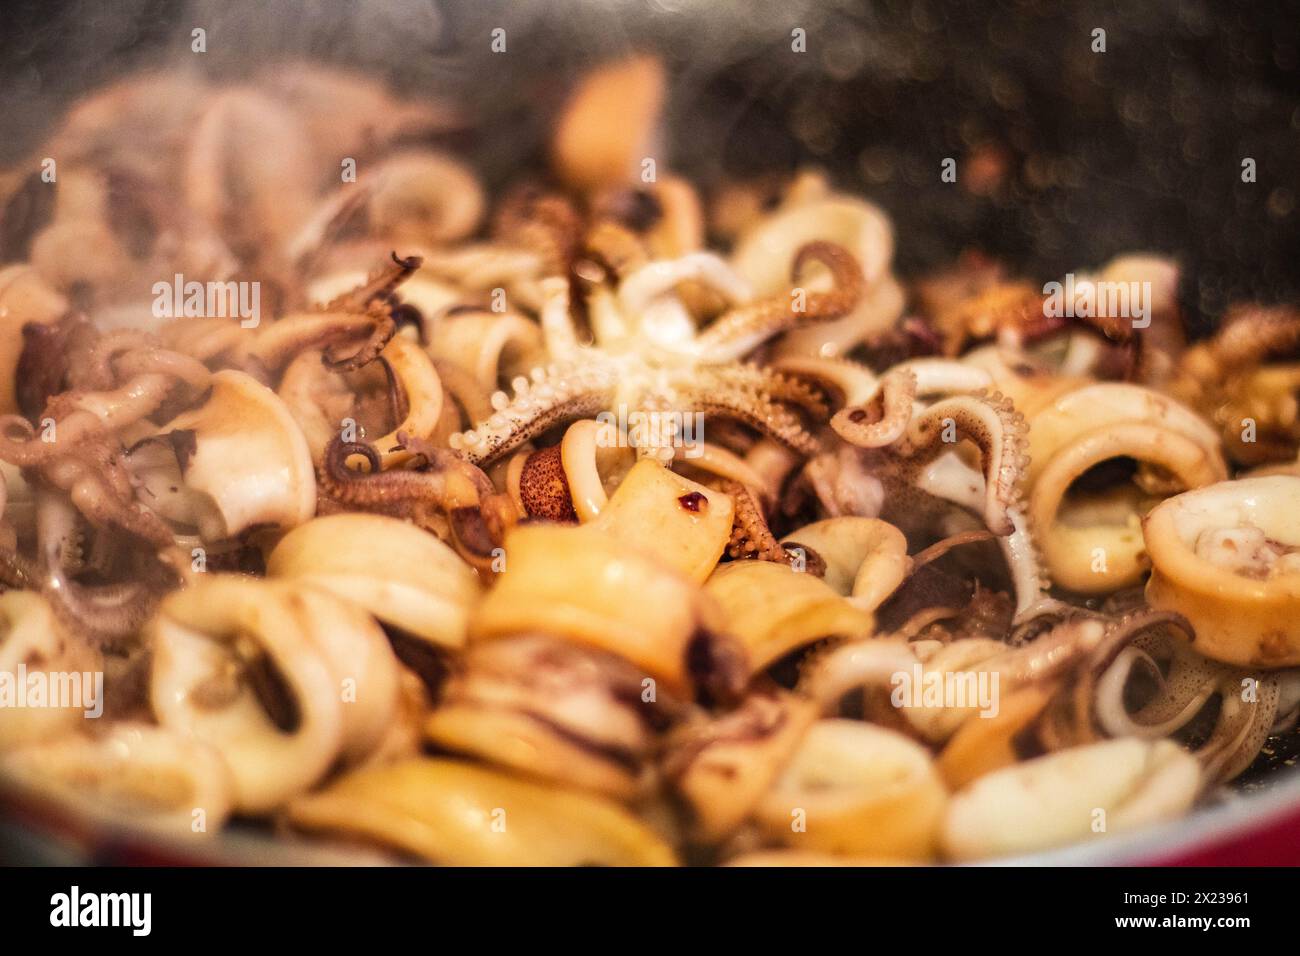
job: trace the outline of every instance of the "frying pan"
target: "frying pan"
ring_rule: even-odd
[[[632,50],[657,52],[671,74],[667,153],[673,166],[703,184],[818,164],[845,190],[864,194],[889,212],[895,224],[898,272],[911,277],[941,267],[965,250],[979,249],[1027,276],[1043,279],[1099,265],[1122,251],[1153,251],[1175,257],[1182,266],[1179,299],[1192,334],[1209,332],[1232,300],[1300,301],[1300,1],[1238,5],[1210,0],[1158,0],[1144,4],[1039,0],[940,3],[929,0],[407,0],[168,3],[162,0],[18,1],[0,13],[0,165],[29,156],[75,97],[135,67],[178,62],[230,80],[277,62],[309,57],[365,70],[409,94],[435,94],[463,104],[467,125],[446,135],[448,145],[467,154],[493,187],[541,161],[548,123],[572,78],[587,65]],[[1221,800],[1184,820],[1118,840],[1097,841],[1016,861],[1039,863],[1300,863],[1300,774],[1291,769],[1299,747],[1294,734],[1271,741],[1267,751]],[[96,830],[9,795],[0,802],[0,858],[63,861],[194,862],[193,850]],[[237,833],[203,858],[223,862],[338,862],[329,851],[271,843],[264,835]],[[941,182],[941,162],[957,159],[958,182]],[[207,52],[190,51],[194,28],[206,30]],[[506,52],[492,52],[491,36],[504,29]],[[1246,159],[1254,159],[1255,182],[1242,181]]]

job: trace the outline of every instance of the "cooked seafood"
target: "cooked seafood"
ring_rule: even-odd
[[[0,176],[0,205],[49,213],[5,227],[25,259],[0,267],[0,778],[95,821],[140,826],[165,839],[211,838],[256,819],[303,840],[367,845],[398,858],[456,865],[940,862],[1029,853],[1179,817],[1245,772],[1273,734],[1293,732],[1300,693],[1300,517],[1295,308],[1238,303],[1217,335],[1191,346],[1176,297],[1178,266],[1157,256],[1127,256],[1044,287],[977,256],[919,280],[894,274],[894,225],[881,209],[810,169],[777,184],[721,183],[710,197],[663,164],[665,70],[646,56],[591,72],[556,117],[547,170],[525,170],[498,195],[459,157],[428,142],[448,114],[392,96],[370,80],[313,66],[284,66],[233,87],[153,73],[89,98],[54,136],[63,163],[57,182]],[[138,139],[140,96],[162,89],[168,107]],[[1106,282],[1143,290],[1141,300],[1091,297]],[[338,155],[360,157],[339,183]]]

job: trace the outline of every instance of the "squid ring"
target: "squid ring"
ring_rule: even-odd
[[[596,518],[609,500],[602,472],[618,476],[625,475],[635,462],[635,452],[622,441],[617,428],[606,422],[585,419],[576,422],[567,429],[560,446],[560,455],[573,506],[580,522],[586,522]]]
[[[782,543],[791,549],[801,545],[811,548],[822,558],[826,566],[822,579],[838,592],[848,597],[851,603],[865,611],[873,611],[901,585],[911,567],[906,538],[897,528],[881,520],[861,517],[844,516],[826,519],[805,526],[787,536]]]
[[[1151,606],[1177,611],[1187,617],[1195,631],[1194,649],[1210,658],[1244,667],[1279,667],[1300,665],[1300,568],[1294,556],[1300,548],[1300,477],[1277,475],[1215,484],[1173,497],[1154,508],[1144,521],[1143,536],[1154,569],[1146,591]]]
[[[39,794],[62,802],[94,819],[139,825],[166,836],[204,836],[217,833],[230,814],[230,775],[223,760],[211,747],[156,726],[123,721],[97,736],[70,735],[17,750],[0,758],[0,766],[7,777]]]
[[[148,630],[154,649],[149,698],[161,725],[214,746],[231,768],[234,806],[248,813],[272,809],[319,780],[330,767],[344,746],[344,720],[339,686],[324,657],[307,634],[285,587],[225,575],[210,575],[165,598]],[[269,715],[246,676],[252,663],[262,660],[274,671],[291,701],[291,714],[278,722]]]
[[[928,859],[936,844],[948,794],[926,749],[901,734],[863,722],[825,718],[813,724],[770,792],[760,801],[757,816],[767,837],[783,844],[838,854],[911,859]]]
[[[1053,581],[1062,587],[1083,594],[1105,593],[1138,583],[1144,570],[1142,538],[1135,521],[1132,526],[1098,524],[1082,527],[1068,525],[1058,517],[1071,484],[1092,466],[1126,454],[1167,469],[1187,488],[1198,488],[1223,478],[1223,462],[1190,437],[1158,425],[1135,422],[1126,422],[1102,427],[1080,435],[1050,459],[1040,471],[1030,493],[1028,514]]]

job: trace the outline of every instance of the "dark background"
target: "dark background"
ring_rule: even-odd
[[[546,122],[574,72],[584,64],[630,48],[660,51],[671,74],[671,164],[710,183],[723,174],[792,169],[803,161],[824,164],[842,187],[865,194],[886,208],[896,223],[899,270],[910,275],[945,264],[964,248],[983,248],[1039,280],[1100,264],[1119,251],[1152,250],[1174,254],[1185,264],[1183,295],[1195,321],[1211,320],[1231,297],[1300,301],[1300,2],[1231,3],[1212,0],[1096,2],[847,2],[843,0],[409,0],[164,3],[157,0],[105,0],[67,4],[22,0],[0,14],[0,162],[26,157],[74,94],[134,66],[173,59],[222,75],[243,75],[267,63],[307,54],[380,72],[401,88],[462,98],[476,125],[458,138],[490,180],[498,183],[538,157]],[[190,52],[190,29],[207,29],[208,53]],[[958,183],[939,181],[944,157],[958,159]],[[507,53],[489,51],[492,28],[507,29]],[[1257,161],[1257,183],[1240,181],[1244,157]],[[807,33],[807,53],[791,52],[791,29]],[[1091,52],[1093,28],[1106,29],[1106,53]]]

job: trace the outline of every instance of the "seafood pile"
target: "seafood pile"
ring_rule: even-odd
[[[1220,794],[1300,713],[1300,308],[1238,303],[1210,340],[1186,340],[1175,261],[1134,254],[1041,286],[972,251],[920,280],[895,275],[890,218],[817,172],[697,187],[667,166],[663,67],[639,57],[582,77],[555,120],[547,160],[492,196],[467,164],[435,143],[462,119],[447,105],[401,98],[366,78],[311,65],[283,66],[231,86],[172,71],[134,75],[79,102],[32,161],[0,176],[0,582],[0,671],[52,689],[102,675],[102,698],[0,707],[0,780],[88,820],[202,845],[232,827],[266,828],[288,844],[365,845],[403,859],[458,865],[771,865],[965,861],[1038,851],[1172,820]]]

